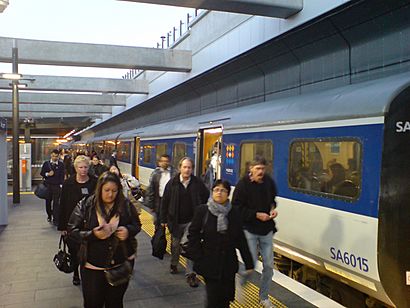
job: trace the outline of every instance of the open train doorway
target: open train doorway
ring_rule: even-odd
[[[205,128],[198,131],[197,147],[196,170],[196,174],[202,178],[205,184],[209,188],[211,188],[214,181],[221,178],[221,159],[222,137],[223,127],[213,127],[211,128]]]

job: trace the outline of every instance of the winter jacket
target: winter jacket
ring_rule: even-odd
[[[50,160],[48,160],[43,163],[42,168],[40,172],[40,174],[45,180],[46,186],[47,184],[56,185],[62,185],[64,181],[64,176],[65,172],[64,165],[62,161],[58,160],[56,164],[50,162]],[[53,170],[55,175],[51,176],[46,176],[46,173],[48,173]]]
[[[123,263],[125,260],[124,252],[120,245],[116,245],[117,241],[114,234],[109,238],[102,240],[96,237],[93,232],[93,228],[99,226],[96,211],[95,202],[96,196],[92,195],[81,200],[75,208],[70,218],[68,225],[69,236],[76,242],[80,242],[87,247],[87,252],[86,261],[97,267],[107,267],[107,265],[114,266]],[[128,257],[135,253],[136,242],[135,235],[141,231],[141,223],[138,215],[130,204],[128,200],[126,200],[122,211],[119,212],[120,216],[118,227],[123,226],[127,228],[129,234],[124,243],[126,247]],[[112,259],[114,263],[108,264],[110,261],[110,252],[114,247],[116,248]]]
[[[145,199],[145,205],[149,208],[153,210],[154,210],[154,212],[158,213],[160,208],[160,204],[159,187],[162,170],[160,167],[157,167],[152,173],[150,178],[149,185],[147,189],[147,193]],[[170,167],[170,179],[172,179],[175,175],[175,169],[172,167]]]
[[[180,181],[180,174],[178,173],[168,182],[165,188],[163,197],[161,203],[161,208],[160,213],[161,219],[161,223],[167,223],[169,229],[172,234],[174,230],[174,226],[178,224],[179,212],[179,195],[180,187],[182,184]],[[209,190],[205,186],[202,181],[195,176],[192,175],[189,183],[187,189],[191,195],[192,207],[194,212],[197,206],[204,203],[208,200],[209,194]]]
[[[67,230],[67,224],[72,212],[79,201],[84,197],[90,195],[94,193],[97,181],[94,177],[89,177],[89,181],[85,183],[77,183],[75,174],[64,182],[61,193],[60,202],[60,215],[58,227],[59,231]]]
[[[271,176],[265,175],[263,179],[263,183],[252,182],[247,174],[236,185],[232,200],[233,207],[237,207],[241,214],[244,229],[254,234],[265,235],[272,231],[274,233],[277,231],[274,220],[261,221],[256,218],[256,213],[261,212],[269,214],[272,208],[276,208],[276,204],[275,199],[277,192],[275,184]]]
[[[187,253],[193,256],[194,266],[194,270],[199,274],[208,279],[222,279],[222,277],[233,277],[238,270],[238,261],[236,252],[236,248],[238,248],[244,261],[246,269],[252,269],[254,266],[251,254],[249,250],[246,238],[243,231],[239,212],[233,207],[227,216],[228,220],[228,230],[224,234],[217,232],[217,217],[211,214],[206,204],[198,207],[188,231],[188,244]],[[204,219],[207,211],[208,213],[207,218]]]

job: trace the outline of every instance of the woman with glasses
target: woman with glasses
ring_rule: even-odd
[[[219,308],[229,307],[230,303],[235,297],[235,274],[238,270],[238,261],[235,248],[238,248],[244,261],[246,270],[250,272],[253,268],[253,262],[242,227],[239,213],[232,206],[229,200],[229,195],[231,187],[229,181],[216,180],[212,188],[212,195],[206,204],[199,206],[195,213],[189,228],[188,239],[188,246],[187,251],[194,261],[194,270],[205,278],[207,297],[207,302],[206,307]]]

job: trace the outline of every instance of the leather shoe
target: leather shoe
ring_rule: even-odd
[[[188,283],[190,287],[195,288],[199,286],[199,282],[198,278],[197,278],[195,273],[194,273],[187,275],[187,283]]]
[[[81,281],[79,277],[75,276],[74,275],[73,279],[72,283],[74,283],[72,284],[77,286],[80,285]]]
[[[173,274],[177,274],[178,272],[177,266],[175,265],[170,265],[170,273]]]

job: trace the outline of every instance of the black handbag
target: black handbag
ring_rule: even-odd
[[[105,270],[104,271],[107,282],[112,286],[118,286],[129,282],[129,281],[132,276],[132,270],[133,272],[132,266],[130,261],[126,260],[125,262],[121,264]]]
[[[74,267],[72,261],[71,255],[66,251],[66,243],[65,238],[62,234],[60,237],[59,245],[59,249],[58,253],[54,256],[53,261],[57,268],[59,270],[65,273],[70,273],[74,271]],[[61,249],[61,245],[63,242],[63,249]]]
[[[159,226],[155,231],[154,235],[151,240],[152,248],[152,255],[162,260],[163,259],[166,252],[167,241],[166,238],[165,227],[161,226]]]
[[[126,248],[124,242],[121,241],[119,245],[122,246],[122,250],[126,259],[122,264],[117,265],[113,267],[107,268],[104,271],[105,276],[107,280],[107,281],[110,285],[115,287],[123,284],[128,283],[132,275],[133,270],[131,262],[127,259],[127,255]],[[112,249],[112,255],[109,263],[111,263],[112,257],[114,253],[115,249]]]
[[[43,199],[49,199],[49,189],[44,182],[40,182],[35,189],[34,193],[38,198]]]

